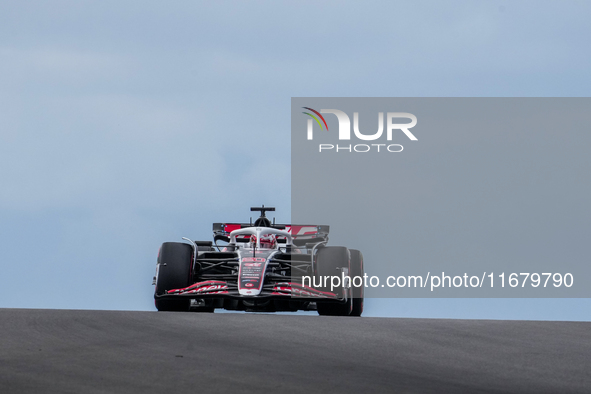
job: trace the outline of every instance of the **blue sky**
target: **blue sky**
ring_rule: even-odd
[[[386,97],[511,96],[589,96],[591,55],[588,49],[590,5],[587,1],[475,1],[350,2],[346,1],[254,2],[59,1],[45,2],[0,2],[0,220],[1,270],[0,307],[118,309],[153,310],[151,282],[159,243],[187,237],[210,240],[213,221],[248,220],[248,207],[261,204],[277,206],[277,220],[290,220],[290,98],[298,96],[381,96]],[[368,303],[368,314],[377,316],[558,319],[591,320],[589,300],[378,300]]]

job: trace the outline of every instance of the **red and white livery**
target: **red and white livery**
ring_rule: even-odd
[[[249,311],[282,311],[315,310],[322,315],[360,316],[363,310],[363,287],[355,287],[352,283],[365,282],[350,280],[355,277],[364,275],[363,257],[360,251],[343,247],[327,246],[329,226],[315,225],[276,224],[266,217],[266,213],[276,209],[262,206],[250,209],[261,213],[254,223],[214,223],[213,228],[214,241],[195,241],[184,237],[185,243],[167,242],[160,247],[154,280],[156,308],[160,311],[188,311],[211,312],[218,308]],[[325,280],[333,276],[343,278],[336,287],[334,280]]]

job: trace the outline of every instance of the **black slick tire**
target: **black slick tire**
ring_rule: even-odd
[[[350,255],[347,247],[323,247],[318,252],[316,258],[316,272],[318,277],[323,278],[327,276],[341,276],[341,267],[349,268],[350,262]],[[317,311],[319,315],[330,316],[348,316],[351,310],[351,298],[349,297],[347,302],[343,304],[339,303],[323,302],[317,301]],[[340,288],[336,293],[339,297],[343,297],[343,288]],[[320,289],[326,291],[331,291],[330,285]]]
[[[162,245],[159,253],[158,260],[159,265],[156,286],[155,295],[159,295],[163,294],[168,290],[183,288],[189,286],[193,250],[191,246],[183,243],[167,242]],[[161,299],[155,298],[155,304],[158,311],[189,311],[190,299]]]
[[[352,286],[353,302],[352,310],[350,316],[360,317],[363,311],[364,299],[364,287],[363,278],[364,274],[363,255],[359,250],[349,249],[351,258],[350,263],[350,274],[352,282]],[[355,287],[355,283],[359,284],[360,280],[354,278],[359,277],[361,278],[361,286]]]

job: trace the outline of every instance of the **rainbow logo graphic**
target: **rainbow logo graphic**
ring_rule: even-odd
[[[307,107],[301,107],[308,110],[312,112],[322,119],[322,121],[326,127],[326,128],[328,132],[328,127],[326,122],[323,116],[317,111],[311,108]],[[321,128],[322,130],[323,128],[323,127],[318,118],[312,114],[308,112],[301,112],[313,118],[318,123]]]

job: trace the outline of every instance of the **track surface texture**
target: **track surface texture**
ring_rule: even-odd
[[[591,323],[560,322],[362,318],[251,314],[216,314],[104,311],[0,309],[0,392],[7,393],[281,393],[488,393],[591,393]]]

